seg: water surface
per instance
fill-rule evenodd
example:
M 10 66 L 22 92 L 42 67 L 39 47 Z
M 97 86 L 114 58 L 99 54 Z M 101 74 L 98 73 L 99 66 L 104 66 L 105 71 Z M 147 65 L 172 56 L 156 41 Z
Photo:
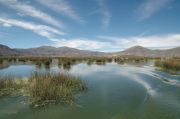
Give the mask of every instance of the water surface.
M 84 63 L 80 63 L 72 66 L 67 70 L 72 74 L 78 76 L 87 83 L 88 87 L 88 91 L 82 94 L 78 94 L 74 105 L 69 106 L 67 105 L 52 105 L 44 108 L 32 109 L 26 102 L 26 98 L 21 96 L 17 97 L 13 96 L 1 97 L 0 100 L 0 119 L 51 119 L 49 118 L 58 119 L 180 119 L 180 76 L 173 75 L 163 72 L 155 70 L 151 61 L 150 63 L 136 64 L 126 64 L 106 63 L 106 65 L 95 65 L 97 64 L 88 65 Z M 17 77 L 29 77 L 34 71 L 45 72 L 49 72 L 56 73 L 64 71 L 62 67 L 57 65 L 51 65 L 48 69 L 44 67 L 39 68 L 32 64 L 11 64 L 8 66 L 0 69 L 0 75 L 6 75 L 10 74 Z

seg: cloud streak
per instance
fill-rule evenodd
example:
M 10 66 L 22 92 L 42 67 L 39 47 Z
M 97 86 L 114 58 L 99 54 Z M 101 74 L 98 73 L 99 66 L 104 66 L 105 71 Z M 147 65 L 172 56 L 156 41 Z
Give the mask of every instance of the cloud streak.
M 167 48 L 176 47 L 180 46 L 180 34 L 170 34 L 168 35 L 160 35 L 144 36 L 138 36 L 123 38 L 119 37 L 105 36 L 99 36 L 97 37 L 101 39 L 102 40 L 109 40 L 110 43 L 114 44 L 116 48 L 120 47 L 125 49 L 126 48 L 131 47 L 137 45 L 143 46 L 149 48 L 159 48 L 159 49 L 163 48 Z
M 59 41 L 56 38 L 56 36 L 61 35 L 65 35 L 65 33 L 58 30 L 54 28 L 44 25 L 35 24 L 30 22 L 22 21 L 14 19 L 2 18 L 0 18 L 0 25 L 3 25 L 5 27 L 17 27 L 32 31 L 37 34 L 41 36 L 45 37 L 52 41 Z
M 63 23 L 59 20 L 57 20 L 51 16 L 44 12 L 43 12 L 40 10 L 34 7 L 27 3 L 16 0 L 0 0 L 0 4 L 1 3 L 7 6 L 12 9 L 16 10 L 19 14 L 26 16 L 30 16 L 41 20 L 42 21 L 44 21 L 46 23 L 53 25 L 53 26 L 64 27 Z
M 135 12 L 138 17 L 138 19 L 143 20 L 150 18 L 152 16 L 166 7 L 172 0 L 146 0 L 146 1 L 139 5 L 137 9 L 136 8 Z
M 98 36 L 97 39 L 78 38 L 66 39 L 61 39 L 53 44 L 54 46 L 59 47 L 65 46 L 70 47 L 86 50 L 102 51 L 109 52 L 116 51 L 120 51 L 127 48 L 137 45 L 143 46 L 149 48 L 156 49 L 160 49 L 165 48 L 165 49 L 169 48 L 176 47 L 180 46 L 180 34 L 169 34 L 171 35 L 166 35 L 148 36 L 138 36 L 125 38 L 108 36 Z
M 99 50 L 104 48 L 108 46 L 109 46 L 108 43 L 109 42 L 104 42 L 92 40 L 84 38 L 76 38 L 72 39 L 62 39 L 57 42 L 56 41 L 53 45 L 57 47 L 61 47 L 65 46 L 69 47 L 76 48 L 84 50 Z
M 43 5 L 44 5 L 51 9 L 57 13 L 61 14 L 62 15 L 66 16 L 80 23 L 84 23 L 84 21 L 75 11 L 72 7 L 72 5 L 71 5 L 65 0 L 36 0 Z
M 104 0 L 97 0 L 98 4 L 99 4 L 101 13 L 103 16 L 102 20 L 103 19 L 102 23 L 103 21 L 103 27 L 105 27 L 105 28 L 109 26 L 111 21 L 111 14 L 108 9 L 106 5 Z

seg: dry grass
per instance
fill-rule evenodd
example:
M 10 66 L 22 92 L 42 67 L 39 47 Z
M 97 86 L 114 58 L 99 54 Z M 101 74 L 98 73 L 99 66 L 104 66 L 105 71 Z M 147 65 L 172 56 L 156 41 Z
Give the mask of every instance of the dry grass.
M 48 103 L 58 103 L 71 104 L 74 100 L 75 97 L 74 96 L 77 92 L 86 90 L 86 85 L 77 77 L 67 74 L 62 74 L 64 73 L 58 74 L 40 74 L 36 73 L 29 79 L 28 84 L 29 84 L 28 88 L 32 105 L 45 105 Z
M 180 71 L 180 59 L 167 59 L 165 60 L 159 60 L 155 61 L 155 66 L 161 68 L 163 70 L 167 71 L 171 73 L 175 73 Z
M 0 96 L 15 94 L 16 94 L 29 97 L 30 103 L 33 107 L 45 106 L 46 105 L 53 103 L 59 103 L 68 104 L 72 104 L 75 99 L 75 95 L 80 92 L 85 91 L 87 88 L 85 84 L 82 80 L 79 79 L 79 77 L 73 76 L 67 73 L 53 74 L 46 74 L 34 73 L 30 78 L 26 80 L 20 79 L 15 79 L 8 77 L 0 77 Z

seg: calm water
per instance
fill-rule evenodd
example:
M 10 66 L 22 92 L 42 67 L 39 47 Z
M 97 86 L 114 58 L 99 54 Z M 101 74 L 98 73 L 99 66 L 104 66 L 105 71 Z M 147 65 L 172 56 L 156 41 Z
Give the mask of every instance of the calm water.
M 88 91 L 85 93 L 77 95 L 77 99 L 74 105 L 70 106 L 60 105 L 52 105 L 48 107 L 44 108 L 33 109 L 26 103 L 26 99 L 23 97 L 0 97 L 0 119 L 180 119 L 180 76 L 174 76 L 167 73 L 155 70 L 152 63 L 138 64 L 124 64 L 108 63 L 105 65 L 88 65 L 84 63 L 73 65 L 69 70 L 70 73 L 80 76 L 82 80 L 86 82 L 88 86 Z M 34 65 L 16 64 L 17 65 L 11 64 L 0 68 L 0 75 L 5 75 L 10 74 L 17 77 L 26 77 L 30 76 L 33 71 L 47 72 L 51 72 L 56 73 L 60 72 L 64 69 L 56 65 L 52 65 L 49 70 L 43 67 L 38 68 Z

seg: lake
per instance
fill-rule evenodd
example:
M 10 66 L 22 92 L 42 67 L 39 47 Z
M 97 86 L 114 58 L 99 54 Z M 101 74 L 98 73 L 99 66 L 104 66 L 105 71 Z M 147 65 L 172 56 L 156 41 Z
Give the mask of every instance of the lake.
M 0 67 L 0 75 L 6 75 L 10 74 L 15 77 L 20 77 L 25 78 L 30 76 L 34 71 L 43 72 L 49 72 L 54 73 L 63 72 L 68 70 L 71 74 L 79 76 L 87 85 L 89 91 L 76 95 L 76 102 L 72 105 L 50 105 L 46 107 L 38 108 L 31 108 L 26 102 L 26 97 L 18 96 L 8 96 L 0 98 L 0 119 L 67 119 L 180 119 L 180 76 L 176 75 L 172 75 L 161 71 L 156 70 L 152 62 L 140 63 L 132 63 L 118 64 L 113 62 L 102 65 L 93 64 L 89 65 L 83 63 L 78 63 L 72 66 L 67 69 L 63 69 L 62 66 L 59 66 L 54 63 L 49 68 L 43 67 L 38 67 L 30 63 L 7 63 L 3 66 Z

